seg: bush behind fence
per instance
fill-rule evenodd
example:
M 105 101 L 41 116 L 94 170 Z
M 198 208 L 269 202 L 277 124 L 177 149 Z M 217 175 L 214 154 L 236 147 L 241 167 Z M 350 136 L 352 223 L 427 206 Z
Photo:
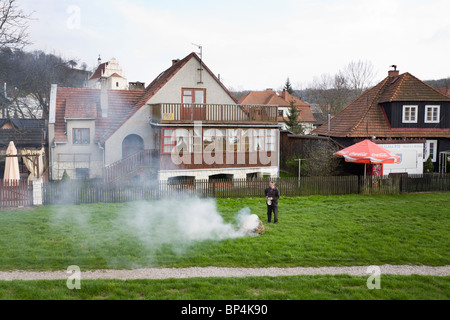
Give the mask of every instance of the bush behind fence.
M 44 204 L 70 204 L 93 203 L 113 203 L 133 201 L 154 200 L 165 198 L 198 197 L 231 198 L 254 197 L 264 197 L 264 188 L 267 188 L 269 180 L 274 180 L 282 196 L 338 195 L 351 194 L 387 194 L 409 192 L 429 192 L 450 191 L 450 174 L 443 175 L 431 174 L 407 175 L 383 177 L 382 179 L 375 179 L 373 177 L 343 176 L 303 177 L 299 180 L 295 177 L 272 179 L 251 179 L 220 180 L 174 181 L 170 182 L 166 181 L 127 182 L 112 184 L 105 184 L 100 182 L 80 181 L 56 182 L 46 183 L 43 188 Z

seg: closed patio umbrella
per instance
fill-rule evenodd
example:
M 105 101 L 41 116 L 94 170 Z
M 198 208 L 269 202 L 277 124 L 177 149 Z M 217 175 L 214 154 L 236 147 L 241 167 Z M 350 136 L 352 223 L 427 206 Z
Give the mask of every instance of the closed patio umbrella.
M 4 179 L 4 183 L 7 185 L 12 185 L 17 184 L 20 179 L 19 165 L 18 161 L 18 157 L 6 157 L 5 164 Z M 17 150 L 15 146 L 13 141 L 10 141 L 9 145 L 6 151 L 6 155 L 9 156 L 16 156 L 17 154 Z

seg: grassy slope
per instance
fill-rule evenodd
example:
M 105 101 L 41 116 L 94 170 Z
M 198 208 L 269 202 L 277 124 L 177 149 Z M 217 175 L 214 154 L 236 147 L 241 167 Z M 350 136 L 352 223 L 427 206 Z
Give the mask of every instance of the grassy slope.
M 173 247 L 169 245 L 147 246 L 138 239 L 136 231 L 130 228 L 126 222 L 131 213 L 129 204 L 97 204 L 93 205 L 41 207 L 33 210 L 7 211 L 0 212 L 0 270 L 22 269 L 27 270 L 47 270 L 64 269 L 73 264 L 80 266 L 82 270 L 106 268 L 127 268 L 151 266 L 185 267 L 190 266 L 221 266 L 236 267 L 358 265 L 405 264 L 450 265 L 449 242 L 450 217 L 448 207 L 449 194 L 409 194 L 405 195 L 374 195 L 370 196 L 354 195 L 342 196 L 281 198 L 279 207 L 280 225 L 266 224 L 266 232 L 259 237 L 229 240 L 197 242 L 193 245 Z M 232 222 L 236 213 L 243 207 L 248 207 L 265 222 L 265 206 L 261 199 L 217 199 L 218 209 L 226 221 Z

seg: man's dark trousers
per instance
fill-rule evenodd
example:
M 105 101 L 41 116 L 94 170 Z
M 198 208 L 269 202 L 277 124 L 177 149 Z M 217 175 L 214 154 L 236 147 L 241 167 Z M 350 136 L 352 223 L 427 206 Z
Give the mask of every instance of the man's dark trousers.
M 268 221 L 270 224 L 272 216 L 272 210 L 274 214 L 274 223 L 278 223 L 278 205 L 267 205 L 267 213 Z

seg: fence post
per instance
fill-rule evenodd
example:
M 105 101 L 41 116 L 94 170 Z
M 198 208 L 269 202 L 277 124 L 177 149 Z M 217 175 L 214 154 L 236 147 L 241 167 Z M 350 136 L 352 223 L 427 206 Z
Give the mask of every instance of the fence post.
M 33 192 L 32 190 L 33 204 L 35 206 L 39 206 L 43 204 L 43 182 L 42 178 L 38 178 L 40 179 L 34 179 L 32 182 Z

